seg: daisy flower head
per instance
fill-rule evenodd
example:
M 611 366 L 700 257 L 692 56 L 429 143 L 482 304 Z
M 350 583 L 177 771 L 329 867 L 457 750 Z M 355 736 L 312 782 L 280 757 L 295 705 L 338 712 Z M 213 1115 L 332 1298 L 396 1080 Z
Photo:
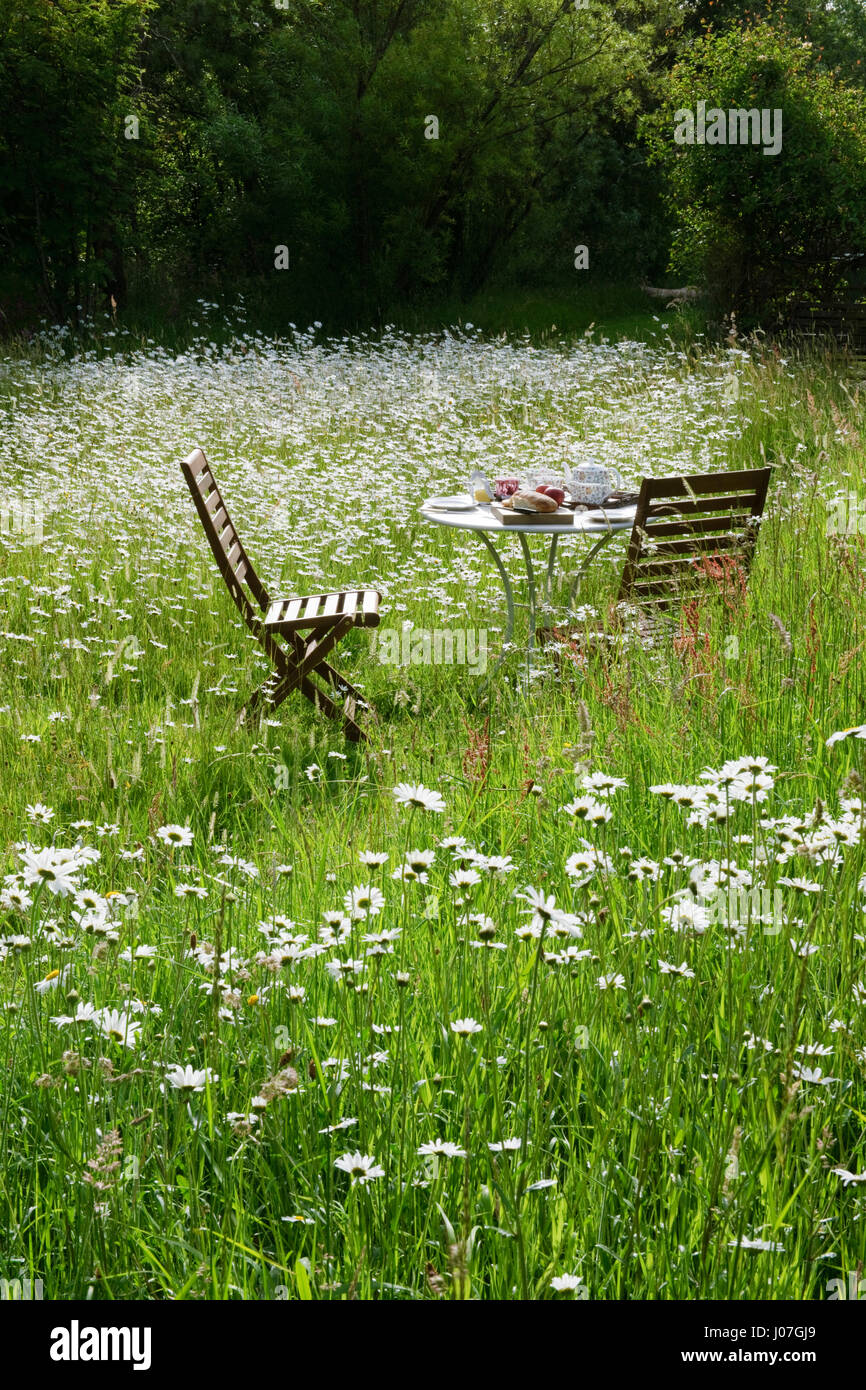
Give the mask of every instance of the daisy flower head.
M 581 785 L 584 791 L 606 797 L 628 785 L 626 779 L 613 776 L 597 771 L 581 777 Z
M 515 892 L 515 897 L 524 900 L 530 905 L 529 909 L 533 931 L 543 930 L 558 914 L 554 895 L 545 895 L 543 891 L 528 886 L 521 892 Z
M 805 895 L 808 894 L 819 894 L 822 890 L 821 885 L 802 877 L 780 877 L 777 881 L 779 884 L 790 888 Z
M 365 1185 L 375 1179 L 384 1177 L 384 1169 L 378 1164 L 373 1156 L 356 1152 L 343 1154 L 335 1160 L 334 1166 L 350 1176 L 352 1186 Z
M 472 1018 L 468 1017 L 466 1018 L 459 1018 L 451 1022 L 450 1027 L 451 1031 L 458 1036 L 465 1038 L 478 1033 L 482 1032 L 482 1025 Z
M 678 966 L 659 959 L 658 963 L 661 974 L 674 975 L 684 978 L 691 979 L 695 978 L 695 972 L 689 968 L 685 961 Z
M 174 895 L 181 899 L 192 897 L 203 899 L 207 898 L 208 894 L 208 890 L 200 885 L 184 882 L 176 885 L 174 889 Z
M 40 981 L 33 986 L 38 994 L 45 994 L 54 990 L 59 986 L 64 985 L 66 979 L 72 968 L 70 964 L 51 971 Z
M 138 1042 L 138 1037 L 141 1027 L 141 1023 L 133 1020 L 121 1010 L 105 1008 L 94 1012 L 93 1019 L 102 1034 L 113 1041 L 118 1042 L 129 1048 L 134 1048 Z
M 440 1139 L 435 1139 L 419 1146 L 416 1152 L 420 1156 L 432 1156 L 448 1158 L 463 1158 L 467 1156 L 466 1151 L 453 1142 Z
M 603 991 L 609 989 L 621 990 L 625 988 L 625 981 L 622 974 L 613 972 L 609 972 L 598 977 L 597 982 L 599 989 Z
M 381 912 L 385 902 L 384 896 L 380 889 L 373 885 L 355 886 L 344 898 L 345 911 L 355 920 L 377 915 Z
M 405 858 L 405 864 L 413 871 L 419 874 L 428 870 L 432 867 L 435 861 L 435 850 L 414 849 L 407 851 Z
M 27 911 L 32 904 L 32 898 L 23 887 L 12 884 L 0 893 L 0 908 L 22 913 Z
M 866 723 L 859 726 L 853 726 L 842 730 L 836 731 L 829 736 L 826 741 L 825 746 L 829 748 L 842 741 L 851 738 L 862 740 L 866 740 Z
M 28 846 L 21 851 L 25 883 L 29 885 L 44 884 L 52 894 L 63 897 L 69 896 L 79 890 L 80 886 L 75 876 L 81 871 L 82 864 L 72 851 L 51 848 L 36 850 Z
M 481 876 L 475 868 L 459 869 L 449 875 L 449 885 L 454 888 L 461 889 L 473 887 L 481 882 Z
M 156 832 L 157 837 L 168 847 L 190 847 L 193 842 L 193 833 L 189 826 L 183 826 L 175 824 L 168 824 L 158 828 Z
M 321 1134 L 328 1135 L 352 1127 L 358 1123 L 357 1117 L 345 1117 L 337 1122 L 318 1131 Z
M 364 867 L 371 868 L 383 867 L 390 857 L 387 852 L 360 851 L 359 856 L 359 861 Z
M 445 809 L 445 802 L 440 792 L 426 788 L 421 784 L 398 783 L 393 790 L 394 798 L 398 805 L 404 805 L 416 809 L 421 809 L 441 814 Z
M 583 1287 L 581 1278 L 573 1274 L 566 1274 L 552 1278 L 550 1287 L 557 1292 L 575 1292 Z
M 847 1187 L 851 1184 L 857 1184 L 866 1183 L 866 1171 L 858 1174 L 841 1167 L 832 1168 L 831 1172 L 842 1180 L 844 1186 Z
M 197 1069 L 188 1064 L 184 1066 L 176 1064 L 166 1070 L 166 1081 L 172 1089 L 188 1094 L 196 1092 L 202 1092 L 208 1083 L 213 1084 L 220 1078 L 208 1067 Z
M 583 820 L 589 823 L 609 822 L 612 818 L 612 811 L 606 802 L 599 801 L 591 795 L 576 798 L 562 808 L 571 818 Z

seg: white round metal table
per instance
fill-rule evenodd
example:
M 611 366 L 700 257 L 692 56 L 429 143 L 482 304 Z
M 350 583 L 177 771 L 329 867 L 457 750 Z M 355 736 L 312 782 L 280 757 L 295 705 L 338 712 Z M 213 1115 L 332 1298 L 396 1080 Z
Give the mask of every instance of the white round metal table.
M 507 606 L 507 620 L 504 645 L 511 643 L 515 622 L 515 609 L 513 587 L 499 551 L 491 538 L 495 535 L 516 535 L 520 542 L 526 570 L 529 614 L 529 650 L 533 648 L 537 602 L 535 572 L 527 537 L 546 536 L 550 542 L 543 593 L 545 602 L 549 601 L 560 535 L 592 539 L 593 543 L 581 562 L 571 583 L 569 593 L 570 606 L 591 563 L 600 550 L 618 534 L 631 531 L 636 513 L 636 506 L 577 512 L 572 520 L 561 524 L 530 522 L 503 523 L 492 511 L 490 504 L 477 504 L 466 510 L 436 509 L 426 502 L 420 508 L 421 516 L 435 524 L 477 534 L 492 555 L 502 582 Z

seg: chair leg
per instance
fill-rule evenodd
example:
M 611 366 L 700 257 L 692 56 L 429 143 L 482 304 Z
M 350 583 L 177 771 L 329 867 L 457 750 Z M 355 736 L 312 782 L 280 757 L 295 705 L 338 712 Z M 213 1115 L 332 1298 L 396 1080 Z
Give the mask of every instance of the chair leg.
M 307 679 L 301 685 L 302 693 L 319 709 L 329 717 L 342 723 L 345 735 L 348 740 L 354 742 L 367 741 L 367 736 L 353 718 L 354 710 L 341 709 L 317 686 L 311 680 Z
M 317 669 L 333 688 L 339 686 L 344 688 L 349 696 L 363 703 L 363 695 L 345 677 L 327 662 L 323 662 Z
M 252 695 L 243 708 L 242 715 L 255 712 L 267 703 L 275 711 L 293 690 L 297 689 L 326 716 L 341 722 L 347 739 L 354 742 L 364 741 L 366 736 L 354 718 L 354 697 L 360 699 L 360 694 L 323 659 L 354 624 L 349 618 L 339 620 L 319 638 L 313 651 L 304 656 L 306 649 L 296 633 L 290 634 L 296 658 L 296 663 L 285 660 L 277 671 Z M 319 675 L 333 688 L 339 683 L 347 687 L 352 710 L 342 709 L 309 678 L 314 674 Z

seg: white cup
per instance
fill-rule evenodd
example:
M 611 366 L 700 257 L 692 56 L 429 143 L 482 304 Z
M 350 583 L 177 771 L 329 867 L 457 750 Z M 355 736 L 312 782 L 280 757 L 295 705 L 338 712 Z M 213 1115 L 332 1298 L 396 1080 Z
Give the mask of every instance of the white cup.
M 583 463 L 571 469 L 569 488 L 574 501 L 589 505 L 599 505 L 614 489 L 623 487 L 623 480 L 617 469 L 596 463 Z

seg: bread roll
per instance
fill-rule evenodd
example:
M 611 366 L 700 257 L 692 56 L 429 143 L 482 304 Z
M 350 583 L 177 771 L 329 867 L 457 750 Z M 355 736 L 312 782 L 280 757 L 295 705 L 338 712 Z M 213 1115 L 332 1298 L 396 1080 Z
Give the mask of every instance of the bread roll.
M 544 494 L 534 491 L 517 491 L 512 498 L 514 509 L 518 511 L 551 513 L 558 510 L 557 502 Z

